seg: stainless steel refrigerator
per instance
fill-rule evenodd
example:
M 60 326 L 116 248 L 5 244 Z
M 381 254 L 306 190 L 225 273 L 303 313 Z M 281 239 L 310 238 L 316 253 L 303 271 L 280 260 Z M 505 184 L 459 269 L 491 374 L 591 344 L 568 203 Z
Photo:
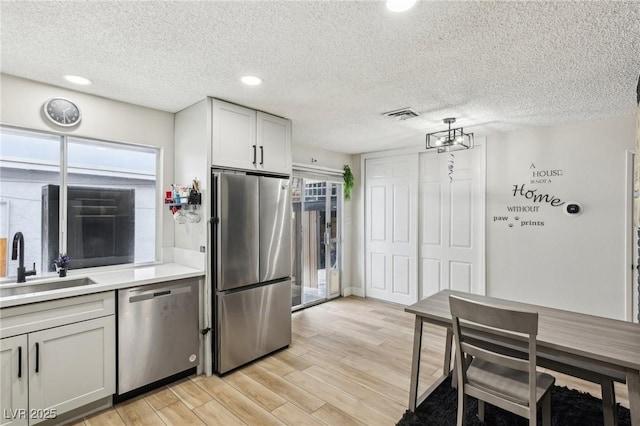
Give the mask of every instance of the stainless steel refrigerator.
M 212 174 L 212 263 L 211 267 L 213 294 L 212 308 L 214 317 L 213 338 L 214 371 L 222 374 L 291 343 L 291 209 L 289 183 L 289 178 L 252 175 L 239 172 L 220 171 L 213 169 Z

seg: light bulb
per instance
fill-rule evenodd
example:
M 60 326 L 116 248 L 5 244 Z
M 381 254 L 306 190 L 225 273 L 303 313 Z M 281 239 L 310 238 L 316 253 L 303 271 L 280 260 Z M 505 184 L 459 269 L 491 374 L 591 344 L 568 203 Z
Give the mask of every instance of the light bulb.
M 260 77 L 246 75 L 248 76 L 245 76 L 241 77 L 241 82 L 247 85 L 254 86 L 260 85 L 262 83 L 262 79 L 258 78 Z
M 75 84 L 82 85 L 91 85 L 93 82 L 91 80 L 84 77 L 73 75 L 65 75 L 64 78 L 68 81 Z
M 395 12 L 403 12 L 408 10 L 414 6 L 417 0 L 387 0 L 386 5 L 388 10 Z

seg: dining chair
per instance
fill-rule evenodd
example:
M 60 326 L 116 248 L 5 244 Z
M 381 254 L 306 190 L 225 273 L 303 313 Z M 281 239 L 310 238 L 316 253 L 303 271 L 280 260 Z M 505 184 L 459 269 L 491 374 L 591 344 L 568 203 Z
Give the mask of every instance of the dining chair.
M 478 399 L 478 418 L 484 422 L 484 414 L 485 402 L 529 419 L 530 426 L 536 425 L 538 404 L 542 402 L 542 420 L 544 426 L 551 426 L 551 388 L 555 381 L 554 376 L 536 371 L 536 339 L 538 327 L 538 316 L 537 312 L 506 309 L 450 295 L 449 299 L 456 353 L 455 357 L 458 397 L 457 426 L 466 424 L 465 414 L 467 394 Z M 494 342 L 506 342 L 515 340 L 523 342 L 529 346 L 521 352 L 502 350 L 500 345 Z

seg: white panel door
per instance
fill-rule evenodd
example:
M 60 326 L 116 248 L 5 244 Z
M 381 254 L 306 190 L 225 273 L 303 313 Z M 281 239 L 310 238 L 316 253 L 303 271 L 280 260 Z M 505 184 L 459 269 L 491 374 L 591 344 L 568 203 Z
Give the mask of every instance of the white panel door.
M 471 150 L 459 151 L 454 154 L 429 152 L 420 154 L 420 260 L 419 264 L 420 290 L 420 299 L 444 289 L 449 289 L 480 294 L 485 294 L 484 273 L 484 195 L 483 151 L 479 146 Z
M 418 294 L 417 277 L 417 233 L 418 167 L 418 155 L 404 155 L 400 156 L 366 160 L 365 168 L 366 204 L 365 211 L 366 231 L 365 266 L 366 296 L 396 303 L 407 304 L 416 303 Z

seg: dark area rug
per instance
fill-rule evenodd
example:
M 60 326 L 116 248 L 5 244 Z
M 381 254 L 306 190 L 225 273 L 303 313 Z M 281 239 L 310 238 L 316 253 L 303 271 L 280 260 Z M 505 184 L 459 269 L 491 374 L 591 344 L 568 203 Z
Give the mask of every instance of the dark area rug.
M 564 387 L 553 386 L 551 396 L 552 426 L 603 426 L 602 401 L 588 394 Z M 441 384 L 417 409 L 415 413 L 407 411 L 396 425 L 403 426 L 455 426 L 457 409 L 457 390 L 451 387 L 450 378 Z M 477 416 L 477 402 L 475 398 L 467 397 L 467 426 L 487 425 L 496 426 L 528 426 L 528 420 L 485 403 L 485 423 L 480 422 Z M 619 426 L 631 426 L 629 409 L 618 405 Z M 538 415 L 538 425 L 542 425 L 540 409 Z

